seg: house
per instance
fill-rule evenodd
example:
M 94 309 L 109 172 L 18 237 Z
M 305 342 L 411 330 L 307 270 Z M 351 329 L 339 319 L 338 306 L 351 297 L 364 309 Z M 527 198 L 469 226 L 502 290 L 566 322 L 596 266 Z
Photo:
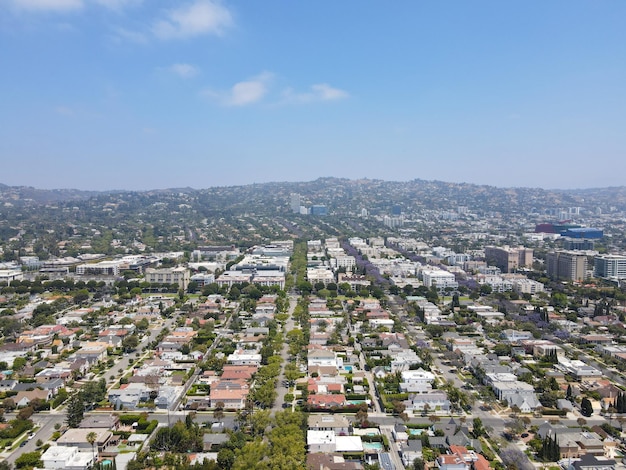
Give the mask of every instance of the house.
M 568 412 L 572 412 L 574 408 L 572 403 L 570 400 L 564 399 L 557 399 L 557 408 L 560 410 L 565 410 Z
M 394 373 L 398 371 L 402 371 L 409 370 L 412 366 L 420 364 L 422 362 L 418 355 L 411 349 L 401 349 L 390 351 L 389 355 L 392 357 L 391 366 L 391 372 Z
M 342 394 L 312 394 L 308 396 L 307 401 L 308 406 L 314 408 L 324 408 L 341 407 L 346 405 L 346 397 Z
M 107 352 L 109 345 L 108 343 L 99 341 L 92 342 L 88 342 L 84 343 L 80 349 L 74 354 L 77 359 L 86 359 L 92 362 L 97 362 L 105 360 L 107 356 Z
M 332 351 L 324 349 L 317 349 L 309 352 L 307 360 L 307 364 L 309 368 L 317 366 L 326 367 L 335 367 L 338 369 L 343 369 L 343 360 L 339 357 Z
M 404 401 L 407 411 L 412 411 L 415 413 L 426 412 L 434 414 L 449 414 L 451 406 L 451 404 L 447 397 L 446 392 L 441 390 L 434 390 L 424 393 L 417 393 L 409 394 L 409 398 Z
M 416 459 L 422 459 L 423 456 L 422 451 L 422 444 L 421 440 L 417 439 L 411 439 L 405 443 L 400 446 L 400 455 L 404 464 L 408 469 Z
M 55 470 L 81 470 L 92 467 L 94 462 L 94 454 L 91 449 L 87 450 L 78 448 L 59 445 L 52 445 L 41 455 L 40 460 L 42 461 L 44 469 Z
M 220 377 L 221 380 L 243 380 L 247 381 L 251 380 L 254 375 L 258 369 L 258 367 L 253 365 L 231 365 L 227 364 L 223 366 L 223 371 Z
M 470 465 L 461 457 L 456 454 L 445 454 L 438 456 L 435 462 L 438 469 L 441 470 L 470 470 Z
M 600 459 L 595 456 L 591 455 L 584 455 L 577 461 L 573 462 L 570 466 L 568 470 L 615 470 L 616 466 L 616 461 L 612 459 Z
M 0 392 L 4 392 L 11 391 L 14 389 L 18 382 L 19 381 L 15 380 L 6 379 L 0 381 Z
M 323 431 L 334 431 L 336 435 L 347 435 L 351 434 L 352 427 L 349 421 L 345 416 L 338 414 L 309 414 L 308 419 L 308 427 L 310 430 Z
M 430 391 L 432 389 L 431 385 L 435 378 L 434 374 L 421 368 L 414 370 L 405 370 L 401 372 L 402 380 L 400 384 L 400 389 L 402 392 L 419 393 Z
M 243 409 L 249 392 L 249 389 L 235 388 L 220 388 L 212 387 L 211 389 L 209 398 L 211 407 L 216 407 L 219 402 L 223 403 L 225 409 Z
M 52 394 L 52 396 L 56 396 L 61 388 L 64 388 L 65 384 L 64 379 L 58 378 L 60 379 L 55 379 L 42 383 L 37 384 L 39 388 L 45 390 L 49 390 Z
M 334 431 L 330 430 L 323 431 L 313 430 L 307 430 L 307 445 L 309 453 L 331 453 L 336 452 L 336 435 Z
M 599 435 L 593 432 L 581 432 L 579 436 L 576 441 L 580 448 L 582 453 L 588 455 L 603 456 L 605 452 L 604 451 L 604 445 Z
M 111 414 L 107 415 L 90 415 L 85 417 L 80 423 L 79 428 L 99 428 L 111 430 L 118 430 L 120 425 L 120 420 L 118 416 Z
M 208 433 L 203 435 L 203 450 L 208 452 L 209 451 L 215 451 L 223 445 L 228 442 L 230 438 L 228 434 L 222 433 Z
M 309 453 L 332 453 L 336 452 L 345 453 L 356 453 L 363 452 L 363 444 L 360 436 L 337 436 L 334 431 L 323 431 L 307 430 L 307 444 Z
M 307 461 L 306 468 L 309 470 L 361 470 L 365 467 L 359 462 L 351 461 L 352 460 L 346 461 L 342 454 L 334 453 L 326 454 L 322 453 L 307 453 Z
M 392 431 L 392 435 L 395 441 L 398 442 L 402 442 L 406 443 L 409 439 L 409 436 L 407 428 L 404 424 L 396 423 Z
M 72 373 L 70 369 L 58 367 L 53 368 L 47 368 L 42 370 L 35 375 L 35 379 L 38 384 L 42 384 L 48 382 L 61 380 L 62 384 L 66 382 L 72 378 Z
M 510 343 L 517 343 L 526 340 L 532 339 L 533 337 L 532 333 L 527 331 L 521 331 L 510 329 L 505 329 L 501 334 L 502 339 Z
M 510 407 L 517 406 L 523 413 L 527 413 L 541 406 L 536 396 L 534 388 L 531 384 L 519 381 L 515 375 L 511 373 L 491 373 L 486 375 L 486 381 L 490 384 L 492 389 L 498 400 L 503 400 L 507 401 Z
M 52 393 L 48 390 L 35 389 L 31 391 L 21 391 L 16 394 L 13 398 L 15 404 L 19 407 L 25 407 L 29 405 L 31 401 L 36 400 L 34 399 L 45 401 L 49 400 L 52 396 Z
M 122 385 L 119 389 L 113 389 L 109 390 L 108 397 L 109 402 L 115 407 L 119 409 L 122 406 L 127 409 L 136 409 L 138 405 L 141 401 L 147 401 L 149 398 L 151 390 L 145 383 L 130 383 Z
M 262 358 L 261 354 L 255 353 L 247 353 L 242 350 L 238 350 L 228 356 L 227 359 L 228 363 L 234 365 L 243 365 L 260 366 Z
M 101 452 L 105 450 L 107 446 L 111 445 L 117 442 L 117 437 L 114 436 L 111 431 L 103 428 L 69 428 L 57 441 L 57 446 L 75 447 L 81 450 L 88 451 L 92 451 L 92 445 L 88 442 L 87 437 L 92 432 L 96 434 L 96 438 L 95 445 L 97 452 Z

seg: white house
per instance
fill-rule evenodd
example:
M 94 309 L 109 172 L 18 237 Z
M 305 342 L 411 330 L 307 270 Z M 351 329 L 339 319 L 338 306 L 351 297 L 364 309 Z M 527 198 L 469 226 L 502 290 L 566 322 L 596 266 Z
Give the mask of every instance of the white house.
M 422 393 L 430 391 L 432 389 L 431 385 L 435 379 L 434 373 L 426 371 L 421 368 L 416 370 L 406 370 L 401 372 L 402 377 L 402 381 L 400 384 L 400 390 L 404 393 L 408 392 L 415 393 Z
M 90 450 L 85 450 L 81 451 L 76 447 L 72 447 L 53 445 L 46 450 L 41 457 L 43 468 L 50 470 L 81 470 L 92 467 L 94 454 Z
M 433 390 L 426 393 L 420 393 L 410 394 L 408 399 L 404 401 L 407 411 L 420 412 L 426 411 L 435 414 L 447 414 L 450 412 L 451 404 L 447 397 L 447 394 L 441 390 Z
M 316 367 L 335 367 L 339 369 L 343 368 L 343 359 L 337 356 L 335 352 L 324 349 L 312 350 L 314 351 L 309 352 L 307 362 L 309 368 Z

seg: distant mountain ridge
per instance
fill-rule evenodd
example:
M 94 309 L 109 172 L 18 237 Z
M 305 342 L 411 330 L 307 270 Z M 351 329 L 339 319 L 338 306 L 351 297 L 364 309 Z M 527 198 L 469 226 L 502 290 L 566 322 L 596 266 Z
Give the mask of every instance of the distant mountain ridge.
M 591 204 L 600 207 L 626 207 L 626 186 L 568 190 L 550 190 L 521 187 L 503 188 L 494 186 L 422 180 L 418 179 L 402 182 L 371 179 L 354 179 L 323 177 L 309 182 L 273 182 L 201 189 L 187 187 L 136 191 L 124 190 L 95 191 L 71 189 L 58 189 L 48 190 L 25 186 L 10 186 L 0 183 L 0 203 L 38 205 L 63 204 L 93 200 L 95 204 L 104 204 L 113 202 L 120 197 L 140 198 L 144 200 L 157 200 L 164 197 L 176 200 L 217 204 L 223 209 L 237 211 L 244 210 L 249 203 L 288 206 L 289 193 L 299 193 L 307 203 L 335 206 L 339 213 L 348 210 L 376 207 L 383 209 L 398 205 L 407 210 L 418 208 L 454 208 L 459 205 L 486 210 L 498 210 L 502 207 L 521 210 L 536 207 L 568 207 Z

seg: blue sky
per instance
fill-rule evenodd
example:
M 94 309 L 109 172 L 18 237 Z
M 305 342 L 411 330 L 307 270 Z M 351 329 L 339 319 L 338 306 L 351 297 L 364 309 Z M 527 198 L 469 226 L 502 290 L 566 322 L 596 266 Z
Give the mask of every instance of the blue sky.
M 408 180 L 416 178 L 506 186 L 575 188 L 623 185 L 626 165 L 626 3 L 622 0 L 591 1 L 565 0 L 336 1 L 96 0 L 0 0 L 0 182 L 12 185 L 29 185 L 42 188 L 143 189 L 191 186 L 196 188 L 277 181 L 308 181 L 323 176 Z

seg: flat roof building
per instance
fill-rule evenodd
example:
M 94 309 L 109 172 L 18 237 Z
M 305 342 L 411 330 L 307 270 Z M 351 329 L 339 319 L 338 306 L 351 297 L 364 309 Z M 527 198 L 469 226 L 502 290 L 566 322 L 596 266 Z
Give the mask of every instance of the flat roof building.
M 626 256 L 611 254 L 596 256 L 594 260 L 594 276 L 596 277 L 610 279 L 626 279 Z
M 586 278 L 587 264 L 587 256 L 579 252 L 561 250 L 547 253 L 546 260 L 547 275 L 553 279 L 572 281 L 581 281 Z
M 506 246 L 502 247 L 488 246 L 485 249 L 485 258 L 488 264 L 493 265 L 501 269 L 503 273 L 509 273 L 514 271 L 521 267 L 531 267 L 533 260 L 533 249 L 522 247 L 522 246 L 513 248 Z

